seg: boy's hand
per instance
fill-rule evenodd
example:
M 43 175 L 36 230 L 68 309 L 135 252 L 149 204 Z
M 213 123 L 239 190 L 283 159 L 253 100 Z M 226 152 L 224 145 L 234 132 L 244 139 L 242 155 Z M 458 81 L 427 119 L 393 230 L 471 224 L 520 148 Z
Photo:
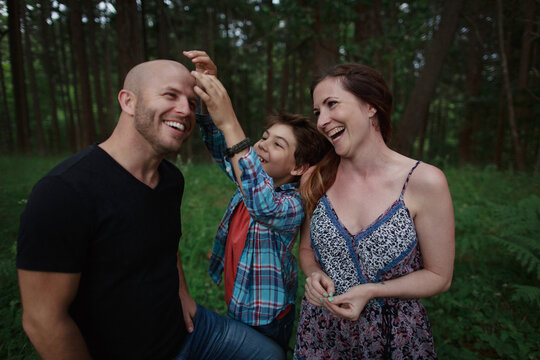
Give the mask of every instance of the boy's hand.
M 217 76 L 217 67 L 210 58 L 205 51 L 197 50 L 192 50 L 188 51 L 183 51 L 183 54 L 191 60 L 195 65 L 196 71 L 199 73 Z
M 194 89 L 196 93 L 206 105 L 214 123 L 217 128 L 224 132 L 229 128 L 239 126 L 232 105 L 231 101 L 226 90 L 219 80 L 215 76 L 203 74 L 193 70 L 191 73 L 197 81 L 197 85 Z

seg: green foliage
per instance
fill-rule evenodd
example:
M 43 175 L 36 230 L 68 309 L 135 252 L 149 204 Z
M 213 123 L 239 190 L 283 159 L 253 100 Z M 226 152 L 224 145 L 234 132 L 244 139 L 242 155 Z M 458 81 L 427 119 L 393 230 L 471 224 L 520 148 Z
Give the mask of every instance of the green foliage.
M 540 320 L 538 312 L 538 281 L 536 270 L 538 263 L 538 195 L 540 191 L 539 181 L 530 176 L 498 172 L 488 168 L 482 171 L 471 168 L 446 171 L 454 203 L 456 224 L 456 255 L 453 284 L 448 292 L 424 301 L 432 324 L 436 347 L 441 359 L 498 359 L 534 359 L 540 356 L 540 343 L 538 339 L 536 326 Z
M 223 172 L 214 164 L 199 165 L 187 164 L 178 164 L 185 177 L 185 189 L 182 207 L 182 238 L 180 242 L 180 255 L 190 292 L 194 299 L 216 312 L 226 315 L 223 283 L 218 288 L 208 274 L 208 261 L 218 226 L 234 191 L 235 186 Z

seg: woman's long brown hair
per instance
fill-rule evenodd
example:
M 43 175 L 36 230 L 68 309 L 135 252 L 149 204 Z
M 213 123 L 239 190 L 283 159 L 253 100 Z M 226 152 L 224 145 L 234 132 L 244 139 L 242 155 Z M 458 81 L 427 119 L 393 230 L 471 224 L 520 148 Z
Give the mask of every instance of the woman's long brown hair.
M 300 193 L 304 201 L 304 209 L 307 216 L 311 216 L 318 201 L 328 189 L 334 183 L 340 158 L 333 149 L 330 149 L 319 163 L 315 165 L 314 169 L 309 176 L 306 181 L 303 182 L 300 187 Z

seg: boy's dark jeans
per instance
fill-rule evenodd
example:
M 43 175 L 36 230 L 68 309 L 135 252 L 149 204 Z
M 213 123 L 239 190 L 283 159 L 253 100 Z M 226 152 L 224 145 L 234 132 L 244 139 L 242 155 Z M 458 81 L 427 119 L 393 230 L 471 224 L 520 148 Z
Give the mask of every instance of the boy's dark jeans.
M 285 353 L 286 354 L 289 349 L 289 341 L 292 333 L 295 317 L 295 305 L 292 305 L 290 309 L 286 315 L 282 318 L 273 320 L 270 324 L 265 325 L 261 326 L 253 326 L 253 328 L 261 333 L 274 340 L 277 344 L 281 346 Z

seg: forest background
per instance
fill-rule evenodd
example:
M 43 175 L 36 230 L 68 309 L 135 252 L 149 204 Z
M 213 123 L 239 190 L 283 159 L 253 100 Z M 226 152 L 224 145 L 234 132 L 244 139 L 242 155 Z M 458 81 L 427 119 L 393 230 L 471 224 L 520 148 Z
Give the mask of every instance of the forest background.
M 403 154 L 440 166 L 448 175 L 456 214 L 456 269 L 454 285 L 448 293 L 426 301 L 432 322 L 440 324 L 434 330 L 441 358 L 539 358 L 540 256 L 540 121 L 540 71 L 539 67 L 540 7 L 539 0 L 418 0 L 414 1 L 230 0 L 130 0 L 100 1 L 0 0 L 0 219 L 2 223 L 0 235 L 0 358 L 25 358 L 33 353 L 20 328 L 20 309 L 14 264 L 18 217 L 33 183 L 58 160 L 109 136 L 120 110 L 115 99 L 125 73 L 136 63 L 157 58 L 169 58 L 193 67 L 181 54 L 181 50 L 205 49 L 218 65 L 219 76 L 227 88 L 240 120 L 249 137 L 258 138 L 264 124 L 265 114 L 276 110 L 311 114 L 309 87 L 312 77 L 326 67 L 339 62 L 360 62 L 381 70 L 394 95 L 393 136 L 391 146 Z M 218 198 L 211 197 L 220 182 L 204 182 L 207 176 L 220 179 L 209 164 L 210 159 L 198 134 L 194 134 L 179 155 L 179 165 L 193 180 L 198 195 L 205 195 L 199 206 L 221 214 L 231 190 L 226 181 L 218 190 Z M 220 215 L 194 229 L 193 248 L 211 241 Z M 201 302 L 217 303 L 209 282 L 190 283 Z

